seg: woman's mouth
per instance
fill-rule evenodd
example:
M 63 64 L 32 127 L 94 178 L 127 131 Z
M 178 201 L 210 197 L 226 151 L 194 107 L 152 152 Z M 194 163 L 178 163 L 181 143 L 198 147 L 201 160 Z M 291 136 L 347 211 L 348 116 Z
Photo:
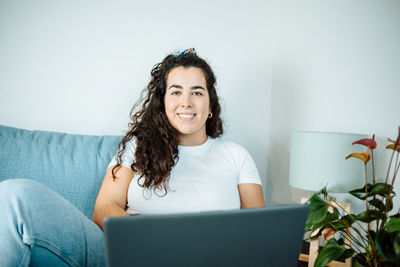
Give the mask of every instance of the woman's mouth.
M 191 120 L 197 115 L 194 113 L 177 113 L 178 117 L 182 119 L 183 120 Z

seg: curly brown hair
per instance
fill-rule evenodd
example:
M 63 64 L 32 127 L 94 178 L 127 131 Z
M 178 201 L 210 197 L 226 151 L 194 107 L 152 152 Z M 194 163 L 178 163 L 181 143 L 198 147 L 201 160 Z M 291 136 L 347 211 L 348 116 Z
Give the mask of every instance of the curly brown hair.
M 193 67 L 200 68 L 205 75 L 210 104 L 212 115 L 206 122 L 206 134 L 213 138 L 219 137 L 223 132 L 223 124 L 220 116 L 221 110 L 215 87 L 216 83 L 216 79 L 212 70 L 207 62 L 194 53 L 176 55 L 171 54 L 164 58 L 162 62 L 155 65 L 151 72 L 151 80 L 148 85 L 142 92 L 141 97 L 135 104 L 130 113 L 132 121 L 128 124 L 129 130 L 119 144 L 119 149 L 117 155 L 117 164 L 113 167 L 112 172 L 113 178 L 116 179 L 115 172 L 122 162 L 121 158 L 124 153 L 126 147 L 126 143 L 134 137 L 136 143 L 135 158 L 131 166 L 132 170 L 140 175 L 138 180 L 139 186 L 156 189 L 163 189 L 167 195 L 168 181 L 171 169 L 176 164 L 179 159 L 178 142 L 179 133 L 170 123 L 165 112 L 164 97 L 166 90 L 167 78 L 170 71 L 176 67 L 182 66 L 186 68 Z M 140 179 L 145 179 L 142 184 L 139 183 Z M 136 111 L 140 106 L 140 110 Z

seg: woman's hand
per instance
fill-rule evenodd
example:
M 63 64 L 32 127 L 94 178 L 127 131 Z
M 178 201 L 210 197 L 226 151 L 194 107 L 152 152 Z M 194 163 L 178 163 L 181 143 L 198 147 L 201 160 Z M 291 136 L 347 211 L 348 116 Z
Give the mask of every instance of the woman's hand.
M 103 230 L 103 222 L 104 218 L 108 217 L 119 216 L 128 216 L 128 214 L 125 210 L 127 203 L 127 195 L 130 183 L 135 173 L 131 169 L 121 166 L 117 168 L 115 172 L 116 177 L 114 180 L 111 172 L 114 166 L 110 166 L 108 169 L 103 181 L 102 185 L 97 196 L 93 214 L 92 221 L 96 223 Z
M 252 208 L 265 207 L 265 204 L 263 195 L 262 186 L 257 184 L 239 184 L 238 186 L 241 204 L 241 208 Z

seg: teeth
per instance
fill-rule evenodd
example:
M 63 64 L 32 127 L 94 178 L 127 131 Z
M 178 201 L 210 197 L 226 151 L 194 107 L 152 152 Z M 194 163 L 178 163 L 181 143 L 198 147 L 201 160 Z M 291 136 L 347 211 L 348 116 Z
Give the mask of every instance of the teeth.
M 180 117 L 185 118 L 191 118 L 195 116 L 195 114 L 179 114 Z

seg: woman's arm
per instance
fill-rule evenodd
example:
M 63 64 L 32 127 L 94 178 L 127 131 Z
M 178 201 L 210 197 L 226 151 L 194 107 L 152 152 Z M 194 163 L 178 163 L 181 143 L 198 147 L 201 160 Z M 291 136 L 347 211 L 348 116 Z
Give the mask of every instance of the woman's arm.
M 244 208 L 252 208 L 265 207 L 265 205 L 262 188 L 261 185 L 255 184 L 239 184 L 238 186 L 240 198 L 241 206 L 242 210 Z
M 103 222 L 104 218 L 108 217 L 117 216 L 129 216 L 125 210 L 127 203 L 127 196 L 129 185 L 135 173 L 130 169 L 122 166 L 118 168 L 115 172 L 116 177 L 113 181 L 112 173 L 111 173 L 113 166 L 110 166 L 108 169 L 103 181 L 102 185 L 97 196 L 92 221 L 96 223 L 103 230 Z

